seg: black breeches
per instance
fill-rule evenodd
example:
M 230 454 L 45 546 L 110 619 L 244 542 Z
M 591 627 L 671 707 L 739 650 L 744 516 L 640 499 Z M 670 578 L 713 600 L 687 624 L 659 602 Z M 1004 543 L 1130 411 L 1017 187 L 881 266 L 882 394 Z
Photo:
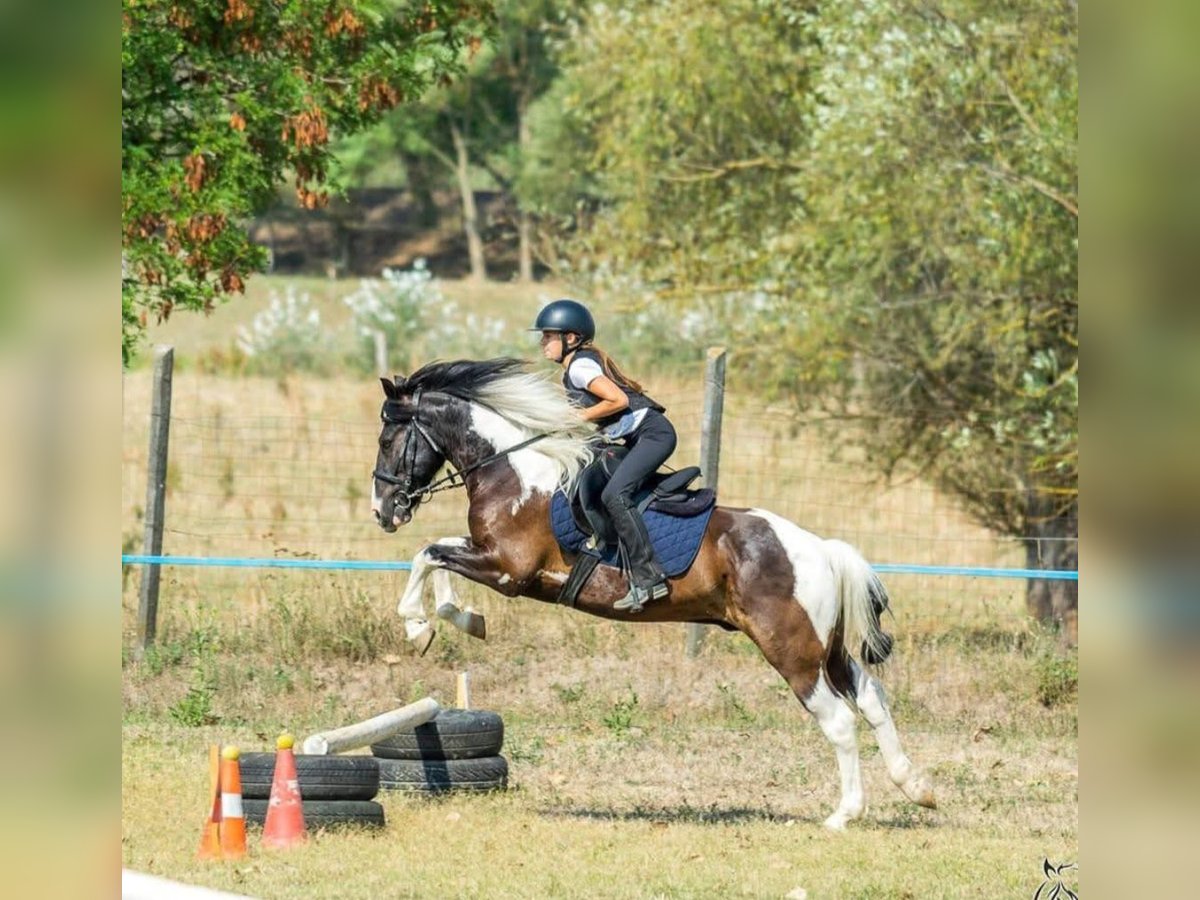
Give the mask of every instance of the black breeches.
M 656 559 L 642 517 L 631 501 L 635 490 L 648 475 L 656 471 L 675 449 L 677 438 L 674 428 L 666 417 L 655 410 L 650 410 L 636 433 L 625 441 L 629 451 L 601 493 L 601 500 L 607 511 L 620 539 L 632 580 L 641 587 L 648 587 L 660 581 L 665 577 Z
M 621 462 L 603 490 L 601 500 L 607 509 L 617 503 L 628 504 L 635 490 L 647 476 L 656 471 L 670 456 L 676 447 L 677 437 L 673 426 L 667 418 L 655 410 L 649 410 L 638 431 L 625 441 L 629 451 Z

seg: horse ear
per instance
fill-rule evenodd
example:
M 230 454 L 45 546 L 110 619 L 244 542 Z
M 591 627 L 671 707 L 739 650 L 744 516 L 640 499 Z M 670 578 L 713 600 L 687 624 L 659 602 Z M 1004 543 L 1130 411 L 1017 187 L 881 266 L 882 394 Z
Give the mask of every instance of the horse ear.
M 394 385 L 389 379 L 380 377 L 380 381 L 384 391 L 385 395 L 388 399 L 395 399 L 397 393 Z

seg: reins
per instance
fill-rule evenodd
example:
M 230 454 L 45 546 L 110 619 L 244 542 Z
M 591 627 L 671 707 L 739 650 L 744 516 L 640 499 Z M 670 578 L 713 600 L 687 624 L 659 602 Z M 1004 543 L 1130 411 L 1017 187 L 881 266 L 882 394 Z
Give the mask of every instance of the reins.
M 452 470 L 449 474 L 421 488 L 410 490 L 412 476 L 408 474 L 401 478 L 378 469 L 373 471 L 373 477 L 402 488 L 397 497 L 397 501 L 403 498 L 403 503 L 397 502 L 397 506 L 406 509 L 411 509 L 423 502 L 432 494 L 465 486 L 465 479 L 467 475 L 545 438 L 546 434 L 536 435 L 504 450 L 496 452 L 462 469 L 455 470 L 449 458 L 419 420 L 421 390 L 417 390 L 414 399 L 416 408 L 413 415 L 397 417 L 388 415 L 386 402 L 381 416 L 387 424 L 402 424 L 407 421 L 414 425 L 406 437 L 405 445 L 400 455 L 400 464 L 405 460 L 414 430 L 422 437 L 436 454 L 443 457 Z

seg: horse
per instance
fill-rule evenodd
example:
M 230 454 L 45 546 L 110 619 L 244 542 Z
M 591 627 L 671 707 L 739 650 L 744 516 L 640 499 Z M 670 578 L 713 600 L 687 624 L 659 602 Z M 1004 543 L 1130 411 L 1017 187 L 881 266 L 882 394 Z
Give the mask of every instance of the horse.
M 385 396 L 372 491 L 372 514 L 389 534 L 411 521 L 420 503 L 439 491 L 462 485 L 468 494 L 467 534 L 442 538 L 418 550 L 398 606 L 409 639 L 422 654 L 435 634 L 422 602 L 426 582 L 432 580 L 438 616 L 480 638 L 487 633 L 482 615 L 458 608 L 451 572 L 506 596 L 555 602 L 572 566 L 574 556 L 561 549 L 549 525 L 553 492 L 570 487 L 592 455 L 596 435 L 555 382 L 530 372 L 521 360 L 431 362 L 409 376 L 381 380 Z M 873 728 L 891 780 L 911 802 L 936 809 L 932 778 L 905 755 L 882 686 L 869 667 L 884 662 L 893 644 L 879 622 L 889 600 L 882 584 L 865 559 L 846 542 L 822 539 L 768 510 L 717 506 L 713 509 L 691 568 L 669 580 L 669 594 L 637 612 L 615 610 L 612 604 L 628 590 L 624 573 L 616 566 L 598 565 L 573 604 L 582 612 L 616 621 L 706 623 L 745 633 L 787 683 L 835 748 L 841 783 L 840 803 L 823 825 L 838 831 L 865 813 L 853 704 Z M 454 471 L 435 482 L 434 477 L 447 463 Z

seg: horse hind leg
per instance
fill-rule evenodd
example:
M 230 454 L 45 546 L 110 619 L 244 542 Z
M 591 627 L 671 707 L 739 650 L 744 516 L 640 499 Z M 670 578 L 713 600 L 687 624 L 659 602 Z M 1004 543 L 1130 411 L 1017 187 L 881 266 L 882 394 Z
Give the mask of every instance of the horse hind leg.
M 835 692 L 829 682 L 826 672 L 821 670 L 811 691 L 801 702 L 813 714 L 822 730 L 835 749 L 841 780 L 841 799 L 838 807 L 824 822 L 825 827 L 835 830 L 844 830 L 848 822 L 861 817 L 866 809 L 856 735 L 856 716 L 844 699 Z
M 745 621 L 743 629 L 759 647 L 770 664 L 783 676 L 801 703 L 816 719 L 822 731 L 834 747 L 841 781 L 841 799 L 834 813 L 823 823 L 832 830 L 844 830 L 848 822 L 861 817 L 866 809 L 856 735 L 857 716 L 844 697 L 832 687 L 825 666 L 826 652 L 800 605 L 789 600 L 779 606 L 774 618 L 759 627 L 752 616 Z
M 891 779 L 910 800 L 922 807 L 936 809 L 933 781 L 927 773 L 916 766 L 903 751 L 897 731 L 887 703 L 886 693 L 881 683 L 852 659 L 848 659 L 850 674 L 854 684 L 854 696 L 859 709 L 872 727 Z

